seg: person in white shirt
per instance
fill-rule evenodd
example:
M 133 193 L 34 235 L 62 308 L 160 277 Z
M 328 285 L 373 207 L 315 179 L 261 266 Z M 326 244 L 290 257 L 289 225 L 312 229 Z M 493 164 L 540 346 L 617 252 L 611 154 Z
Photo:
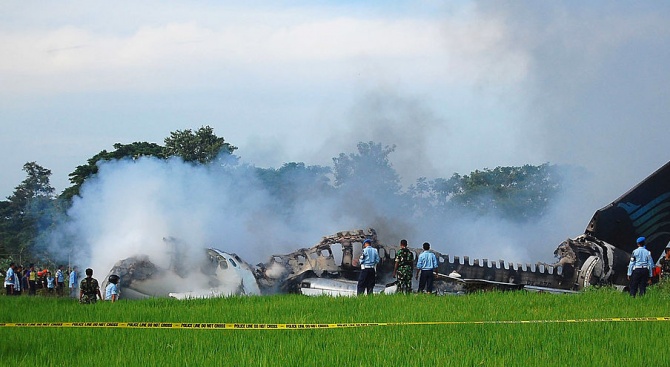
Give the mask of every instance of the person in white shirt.
M 13 295 L 14 291 L 15 277 L 15 263 L 11 262 L 5 276 L 4 284 L 6 289 L 7 295 Z

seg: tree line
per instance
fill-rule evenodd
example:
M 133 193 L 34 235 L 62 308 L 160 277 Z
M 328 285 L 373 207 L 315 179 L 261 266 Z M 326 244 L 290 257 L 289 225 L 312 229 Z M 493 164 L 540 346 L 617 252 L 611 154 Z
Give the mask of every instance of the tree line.
M 476 170 L 467 175 L 454 174 L 448 178 L 419 178 L 411 185 L 403 190 L 400 177 L 393 167 L 389 158 L 396 148 L 371 141 L 357 143 L 356 152 L 334 156 L 332 167 L 309 165 L 299 162 L 288 162 L 277 168 L 264 168 L 245 166 L 274 200 L 278 215 L 305 199 L 348 194 L 373 198 L 383 197 L 385 205 L 399 207 L 411 216 L 449 215 L 449 213 L 467 213 L 474 216 L 495 215 L 514 221 L 530 221 L 542 218 L 562 186 L 560 170 L 557 166 L 548 164 Z M 158 159 L 181 159 L 195 165 L 209 165 L 223 169 L 242 165 L 234 153 L 237 148 L 216 135 L 211 127 L 205 126 L 194 131 L 190 129 L 173 131 L 164 140 L 164 145 L 142 142 L 126 144 L 116 143 L 111 151 L 103 150 L 89 159 L 68 175 L 71 185 L 58 195 L 50 183 L 51 171 L 34 162 L 27 162 L 23 167 L 26 177 L 4 201 L 0 201 L 0 262 L 21 261 L 21 258 L 56 262 L 64 259 L 51 259 L 40 242 L 44 240 L 41 236 L 61 221 L 75 196 L 79 196 L 82 185 L 98 173 L 98 164 L 103 161 L 120 160 L 134 161 L 142 157 L 154 157 Z

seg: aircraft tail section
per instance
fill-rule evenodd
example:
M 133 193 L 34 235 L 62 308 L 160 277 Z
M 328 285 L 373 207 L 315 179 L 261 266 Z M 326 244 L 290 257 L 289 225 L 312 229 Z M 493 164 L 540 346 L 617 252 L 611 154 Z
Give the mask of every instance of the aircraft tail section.
M 636 238 L 642 236 L 646 237 L 646 248 L 652 252 L 654 259 L 659 257 L 670 239 L 670 161 L 641 182 L 610 204 L 596 211 L 586 229 L 585 234 L 593 236 L 627 252 L 632 252 L 636 247 Z

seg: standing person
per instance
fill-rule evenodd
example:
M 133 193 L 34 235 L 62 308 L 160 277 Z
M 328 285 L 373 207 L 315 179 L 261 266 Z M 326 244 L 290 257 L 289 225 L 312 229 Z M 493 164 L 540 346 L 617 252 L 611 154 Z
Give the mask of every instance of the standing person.
M 670 280 L 670 242 L 669 242 L 666 247 L 664 251 L 664 254 L 659 261 L 659 264 L 661 268 L 661 272 L 660 279 L 662 281 L 666 281 Z
M 85 270 L 86 276 L 80 283 L 80 302 L 87 304 L 92 303 L 96 303 L 98 298 L 102 300 L 98 282 L 94 277 L 92 279 L 93 271 L 90 267 Z
M 14 286 L 13 295 L 18 296 L 20 296 L 22 292 L 22 277 L 23 279 L 22 270 L 23 270 L 22 265 L 17 265 L 14 274 Z
M 380 259 L 377 249 L 371 246 L 372 242 L 369 238 L 363 241 L 363 250 L 360 256 L 360 262 L 361 270 L 357 286 L 357 295 L 362 295 L 365 291 L 369 295 L 373 293 L 376 275 L 375 268 L 376 264 L 379 263 Z
M 636 242 L 638 247 L 632 252 L 627 274 L 630 281 L 629 287 L 631 296 L 635 297 L 639 289 L 639 295 L 641 296 L 645 294 L 647 284 L 651 284 L 651 279 L 654 265 L 651 254 L 645 247 L 645 237 L 639 237 Z
M 5 279 L 4 284 L 6 289 L 6 293 L 9 297 L 9 295 L 13 295 L 14 291 L 15 279 L 15 263 L 11 262 L 5 276 Z
M 59 265 L 55 276 L 57 284 L 56 287 L 56 292 L 58 296 L 63 296 L 64 292 L 64 282 L 63 265 Z
M 51 296 L 53 295 L 56 288 L 56 283 L 55 278 L 50 271 L 47 271 L 46 278 L 47 295 Z
M 73 298 L 77 298 L 78 292 L 78 272 L 77 274 L 78 267 L 74 266 L 71 271 L 69 277 L 69 289 L 70 297 Z
M 417 266 L 416 279 L 419 279 L 418 293 L 425 291 L 427 293 L 432 293 L 433 287 L 434 273 L 437 274 L 438 263 L 436 255 L 430 250 L 430 244 L 426 241 L 423 245 L 424 251 L 419 256 L 417 262 Z
M 28 276 L 29 286 L 29 295 L 36 295 L 36 291 L 38 275 L 36 270 L 34 266 L 35 265 L 31 263 L 29 266 L 29 272 Z
M 403 238 L 400 242 L 400 249 L 396 255 L 393 276 L 397 278 L 398 282 L 398 289 L 403 293 L 411 293 L 411 282 L 413 271 L 414 253 L 407 248 L 407 241 Z
M 23 276 L 21 278 L 21 287 L 24 293 L 29 291 L 29 283 L 28 279 L 29 271 L 27 268 L 24 268 L 23 272 Z
M 45 268 L 40 271 L 37 272 L 38 278 L 38 284 L 37 282 L 38 287 L 42 289 L 46 288 L 46 276 L 48 271 L 49 270 Z
M 105 300 L 113 302 L 117 302 L 119 294 L 118 286 L 119 276 L 114 274 L 113 274 L 109 276 L 108 280 L 108 284 L 106 288 L 105 299 Z

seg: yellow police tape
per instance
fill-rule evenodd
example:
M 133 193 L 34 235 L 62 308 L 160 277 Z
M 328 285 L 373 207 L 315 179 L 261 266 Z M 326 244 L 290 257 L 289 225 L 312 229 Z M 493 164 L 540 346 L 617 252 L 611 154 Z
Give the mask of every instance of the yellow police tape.
M 354 328 L 376 326 L 436 325 L 476 325 L 499 324 L 539 324 L 562 323 L 584 323 L 607 322 L 637 322 L 670 321 L 670 317 L 623 317 L 619 318 L 601 318 L 579 319 L 549 320 L 517 320 L 495 321 L 446 321 L 424 322 L 391 322 L 369 323 L 342 323 L 324 324 L 290 323 L 269 324 L 259 323 L 181 323 L 159 322 L 54 322 L 32 323 L 0 323 L 0 327 L 36 327 L 59 328 L 120 328 L 143 329 L 214 329 L 237 330 L 284 330 Z

